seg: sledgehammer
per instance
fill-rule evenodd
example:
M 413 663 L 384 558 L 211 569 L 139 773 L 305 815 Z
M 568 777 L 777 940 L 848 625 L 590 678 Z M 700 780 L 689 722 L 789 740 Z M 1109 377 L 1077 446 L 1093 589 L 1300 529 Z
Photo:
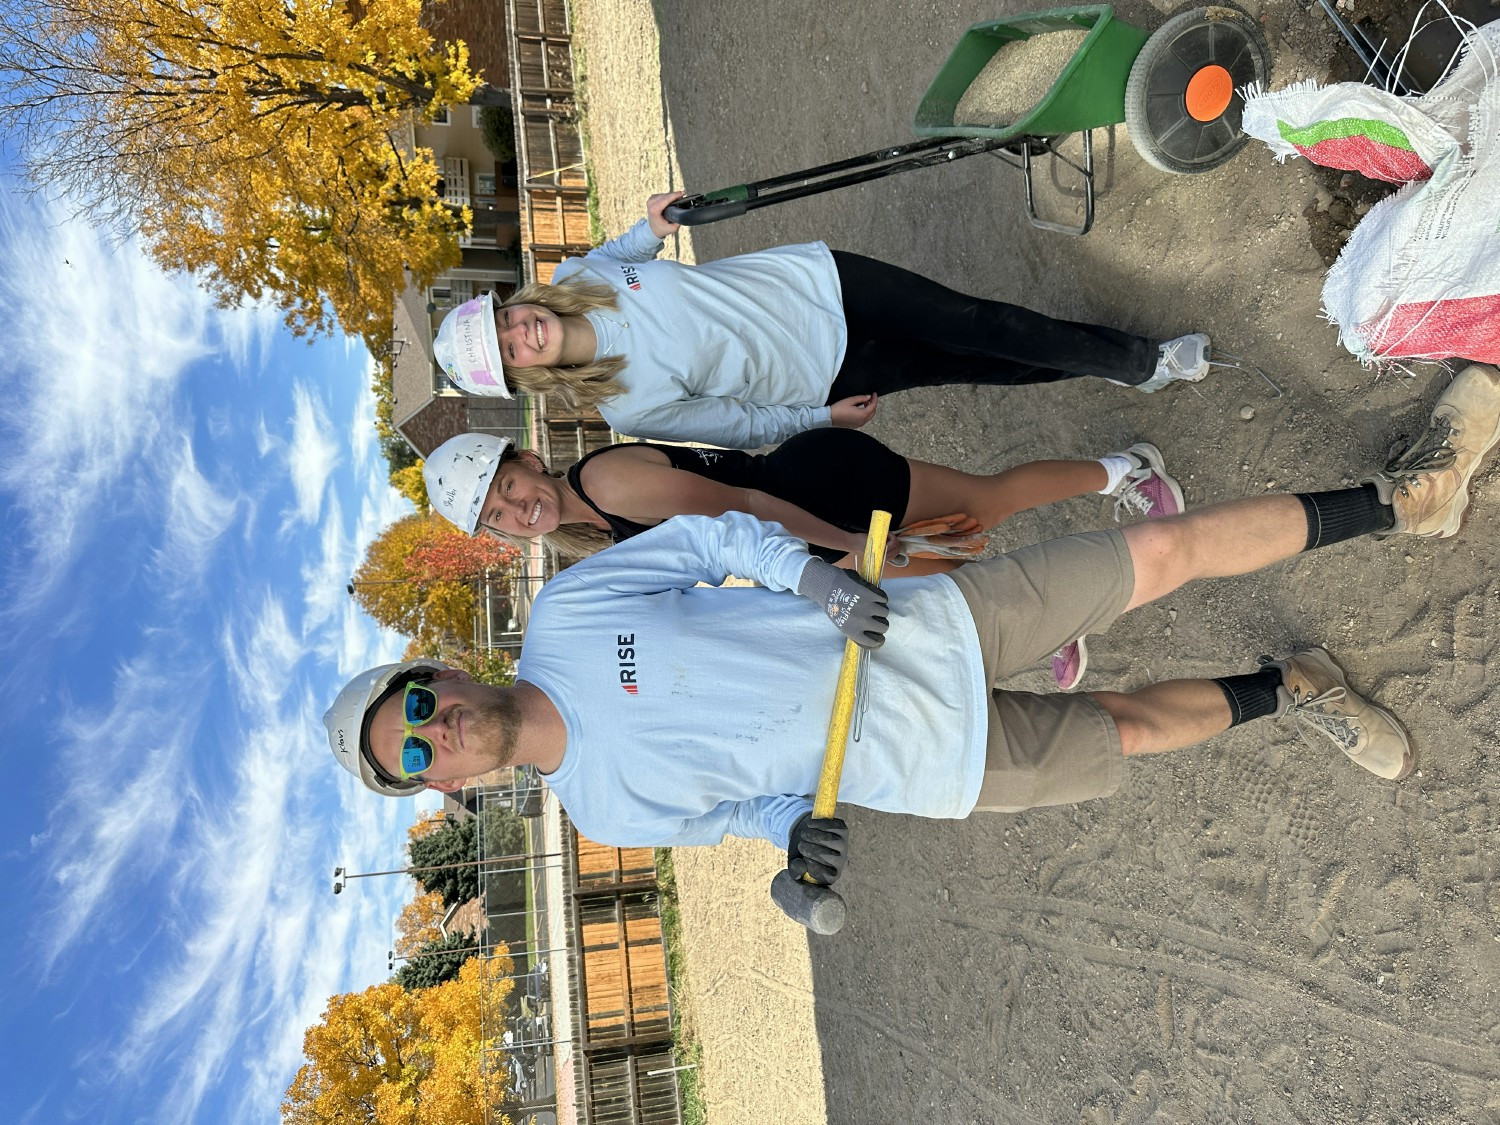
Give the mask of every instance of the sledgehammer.
M 828 818 L 834 814 L 848 737 L 854 712 L 857 676 L 861 654 L 869 652 L 850 640 L 845 645 L 825 747 L 825 753 L 812 811 L 813 818 Z M 773 877 L 770 890 L 773 901 L 791 918 L 818 934 L 830 935 L 840 931 L 846 917 L 846 907 L 842 898 L 831 888 L 811 882 L 805 875 L 800 881 L 784 869 Z M 883 569 L 891 515 L 877 509 L 872 514 L 864 555 L 861 560 L 860 575 L 868 582 L 878 585 Z

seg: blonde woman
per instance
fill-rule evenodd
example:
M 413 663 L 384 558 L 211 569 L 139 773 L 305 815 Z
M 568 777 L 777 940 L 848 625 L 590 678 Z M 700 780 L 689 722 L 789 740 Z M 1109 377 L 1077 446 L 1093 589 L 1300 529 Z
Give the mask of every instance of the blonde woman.
M 946 384 L 1014 385 L 1093 376 L 1150 393 L 1174 381 L 1199 381 L 1209 368 L 1209 339 L 1200 332 L 1162 343 L 1115 329 L 1057 320 L 1018 306 L 966 296 L 904 269 L 815 243 L 782 246 L 695 266 L 655 259 L 665 237 L 679 228 L 663 219 L 663 209 L 682 193 L 650 196 L 646 217 L 623 236 L 558 267 L 551 284 L 529 284 L 500 305 L 487 293 L 451 311 L 441 327 L 433 351 L 454 384 L 469 393 L 510 397 L 516 390 L 546 394 L 574 409 L 596 407 L 615 430 L 632 436 L 749 449 L 781 442 L 799 432 L 827 427 L 860 428 L 875 415 L 879 394 Z

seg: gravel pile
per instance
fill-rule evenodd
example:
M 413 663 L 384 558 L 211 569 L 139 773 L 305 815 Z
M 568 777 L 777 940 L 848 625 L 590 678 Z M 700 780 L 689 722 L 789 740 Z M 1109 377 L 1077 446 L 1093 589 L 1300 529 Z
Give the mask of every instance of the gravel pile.
M 1007 44 L 996 52 L 961 96 L 954 113 L 955 124 L 1000 127 L 1022 120 L 1047 92 L 1090 32 L 1086 30 L 1043 33 Z

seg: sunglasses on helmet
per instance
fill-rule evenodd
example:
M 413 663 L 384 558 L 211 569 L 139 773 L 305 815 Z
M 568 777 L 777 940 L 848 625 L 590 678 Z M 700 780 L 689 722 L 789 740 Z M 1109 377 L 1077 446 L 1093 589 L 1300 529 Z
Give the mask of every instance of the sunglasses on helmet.
M 424 683 L 410 682 L 405 685 L 403 696 L 403 716 L 405 727 L 405 738 L 402 746 L 399 771 L 401 779 L 406 780 L 420 775 L 432 766 L 434 758 L 434 748 L 428 739 L 414 733 L 412 728 L 430 721 L 437 710 L 437 699 L 434 691 Z

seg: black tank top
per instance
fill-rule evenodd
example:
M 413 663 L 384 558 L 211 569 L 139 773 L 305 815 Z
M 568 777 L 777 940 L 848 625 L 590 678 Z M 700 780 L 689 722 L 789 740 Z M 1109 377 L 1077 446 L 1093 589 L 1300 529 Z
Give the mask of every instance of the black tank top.
M 766 457 L 735 450 L 707 449 L 646 443 L 631 444 L 659 451 L 665 455 L 673 468 L 692 473 L 734 487 L 766 491 Z M 650 525 L 639 524 L 604 511 L 586 494 L 581 483 L 581 470 L 590 459 L 620 447 L 612 444 L 593 451 L 571 466 L 567 472 L 567 482 L 582 500 L 608 523 L 613 541 L 618 542 L 649 530 Z

